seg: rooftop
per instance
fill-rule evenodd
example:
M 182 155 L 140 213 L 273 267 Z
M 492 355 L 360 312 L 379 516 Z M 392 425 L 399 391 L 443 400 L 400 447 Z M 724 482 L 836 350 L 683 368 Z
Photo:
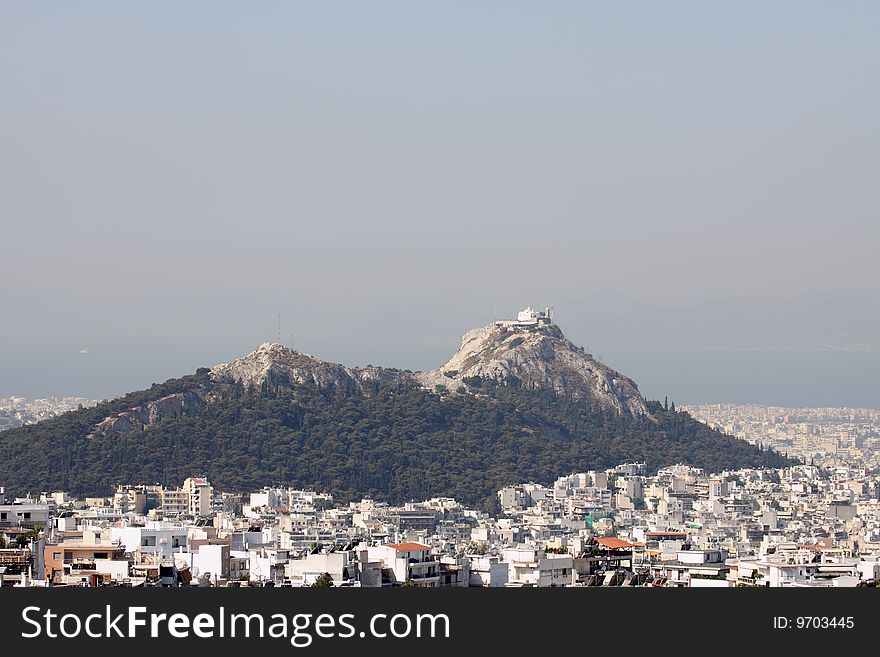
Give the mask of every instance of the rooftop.
M 411 542 L 406 542 L 398 544 L 388 544 L 388 547 L 392 547 L 399 552 L 412 551 L 416 551 L 431 550 L 430 546 L 424 545 L 419 543 Z
M 625 540 L 614 537 L 606 537 L 602 538 L 599 538 L 595 541 L 601 546 L 610 549 L 617 549 L 633 547 L 633 544 Z

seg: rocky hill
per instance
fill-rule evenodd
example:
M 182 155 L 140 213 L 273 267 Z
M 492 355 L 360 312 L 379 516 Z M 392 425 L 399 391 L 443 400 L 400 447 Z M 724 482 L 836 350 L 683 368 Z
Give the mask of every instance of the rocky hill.
M 368 495 L 391 501 L 448 494 L 469 502 L 491 500 L 498 487 L 523 480 L 550 481 L 561 474 L 630 461 L 646 461 L 651 469 L 679 461 L 714 470 L 746 466 L 780 466 L 789 460 L 713 430 L 689 417 L 642 398 L 634 382 L 600 363 L 566 339 L 559 328 L 550 323 L 517 324 L 508 322 L 468 331 L 458 352 L 439 369 L 424 373 L 377 367 L 351 368 L 303 354 L 282 345 L 266 343 L 244 357 L 107 402 L 33 425 L 4 432 L 0 441 L 0 484 L 15 494 L 41 490 L 67 490 L 77 494 L 108 494 L 117 482 L 178 484 L 185 477 L 200 473 L 224 490 L 245 491 L 269 484 L 317 487 L 346 500 Z
M 350 390 L 361 389 L 363 383 L 379 381 L 392 384 L 416 381 L 412 373 L 390 368 L 374 367 L 350 368 L 301 353 L 278 343 L 263 343 L 254 352 L 228 363 L 217 365 L 211 371 L 211 379 L 220 382 L 235 382 L 247 387 L 258 387 L 268 384 L 272 386 L 311 383 L 321 387 L 339 387 Z
M 529 389 L 551 390 L 562 397 L 596 405 L 602 408 L 633 416 L 650 415 L 635 382 L 606 366 L 567 339 L 559 327 L 553 324 L 511 325 L 493 324 L 467 331 L 458 350 L 441 368 L 427 372 L 411 372 L 379 367 L 352 368 L 322 360 L 275 343 L 264 343 L 248 355 L 212 369 L 211 376 L 215 381 L 238 382 L 245 386 L 312 383 L 322 387 L 337 387 L 360 390 L 365 382 L 381 381 L 388 384 L 414 383 L 431 390 L 468 393 L 468 379 L 491 379 L 500 384 Z
M 475 377 L 493 379 L 499 383 L 532 389 L 548 389 L 571 400 L 592 402 L 602 408 L 633 416 L 649 415 L 647 407 L 635 383 L 630 379 L 604 365 L 566 338 L 559 327 L 551 324 L 507 325 L 497 323 L 468 331 L 464 336 L 458 352 L 439 369 L 416 375 L 417 381 L 428 387 L 442 386 L 453 391 L 464 390 L 466 381 Z

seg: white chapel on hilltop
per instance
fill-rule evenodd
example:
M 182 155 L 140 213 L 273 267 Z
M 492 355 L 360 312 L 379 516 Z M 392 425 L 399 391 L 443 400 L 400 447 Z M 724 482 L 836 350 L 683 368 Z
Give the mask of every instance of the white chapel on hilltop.
M 527 326 L 546 325 L 552 323 L 551 318 L 551 309 L 548 307 L 541 311 L 534 310 L 530 307 L 527 307 L 518 313 L 516 320 L 497 320 L 494 325 L 505 327 Z

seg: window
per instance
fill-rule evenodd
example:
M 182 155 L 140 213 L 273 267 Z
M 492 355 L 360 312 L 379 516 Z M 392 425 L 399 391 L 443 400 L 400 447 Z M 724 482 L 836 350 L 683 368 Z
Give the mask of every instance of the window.
M 26 519 L 30 519 L 31 517 L 31 513 L 29 512 L 24 512 L 23 514 L 23 518 Z
M 95 553 L 94 554 L 94 559 L 107 559 L 108 557 L 108 553 L 106 552 L 97 552 Z
M 52 557 L 53 560 L 60 560 L 61 558 L 61 553 L 59 552 L 53 552 Z
M 3 512 L 4 513 L 0 513 L 0 521 L 4 521 L 7 520 L 7 513 Z

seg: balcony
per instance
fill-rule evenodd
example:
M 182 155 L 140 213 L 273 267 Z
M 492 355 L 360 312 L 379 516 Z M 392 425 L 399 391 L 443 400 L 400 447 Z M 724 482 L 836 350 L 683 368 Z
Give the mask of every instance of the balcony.
M 408 564 L 420 564 L 435 563 L 439 563 L 438 559 L 434 557 L 429 556 L 421 559 L 412 558 L 408 559 Z

